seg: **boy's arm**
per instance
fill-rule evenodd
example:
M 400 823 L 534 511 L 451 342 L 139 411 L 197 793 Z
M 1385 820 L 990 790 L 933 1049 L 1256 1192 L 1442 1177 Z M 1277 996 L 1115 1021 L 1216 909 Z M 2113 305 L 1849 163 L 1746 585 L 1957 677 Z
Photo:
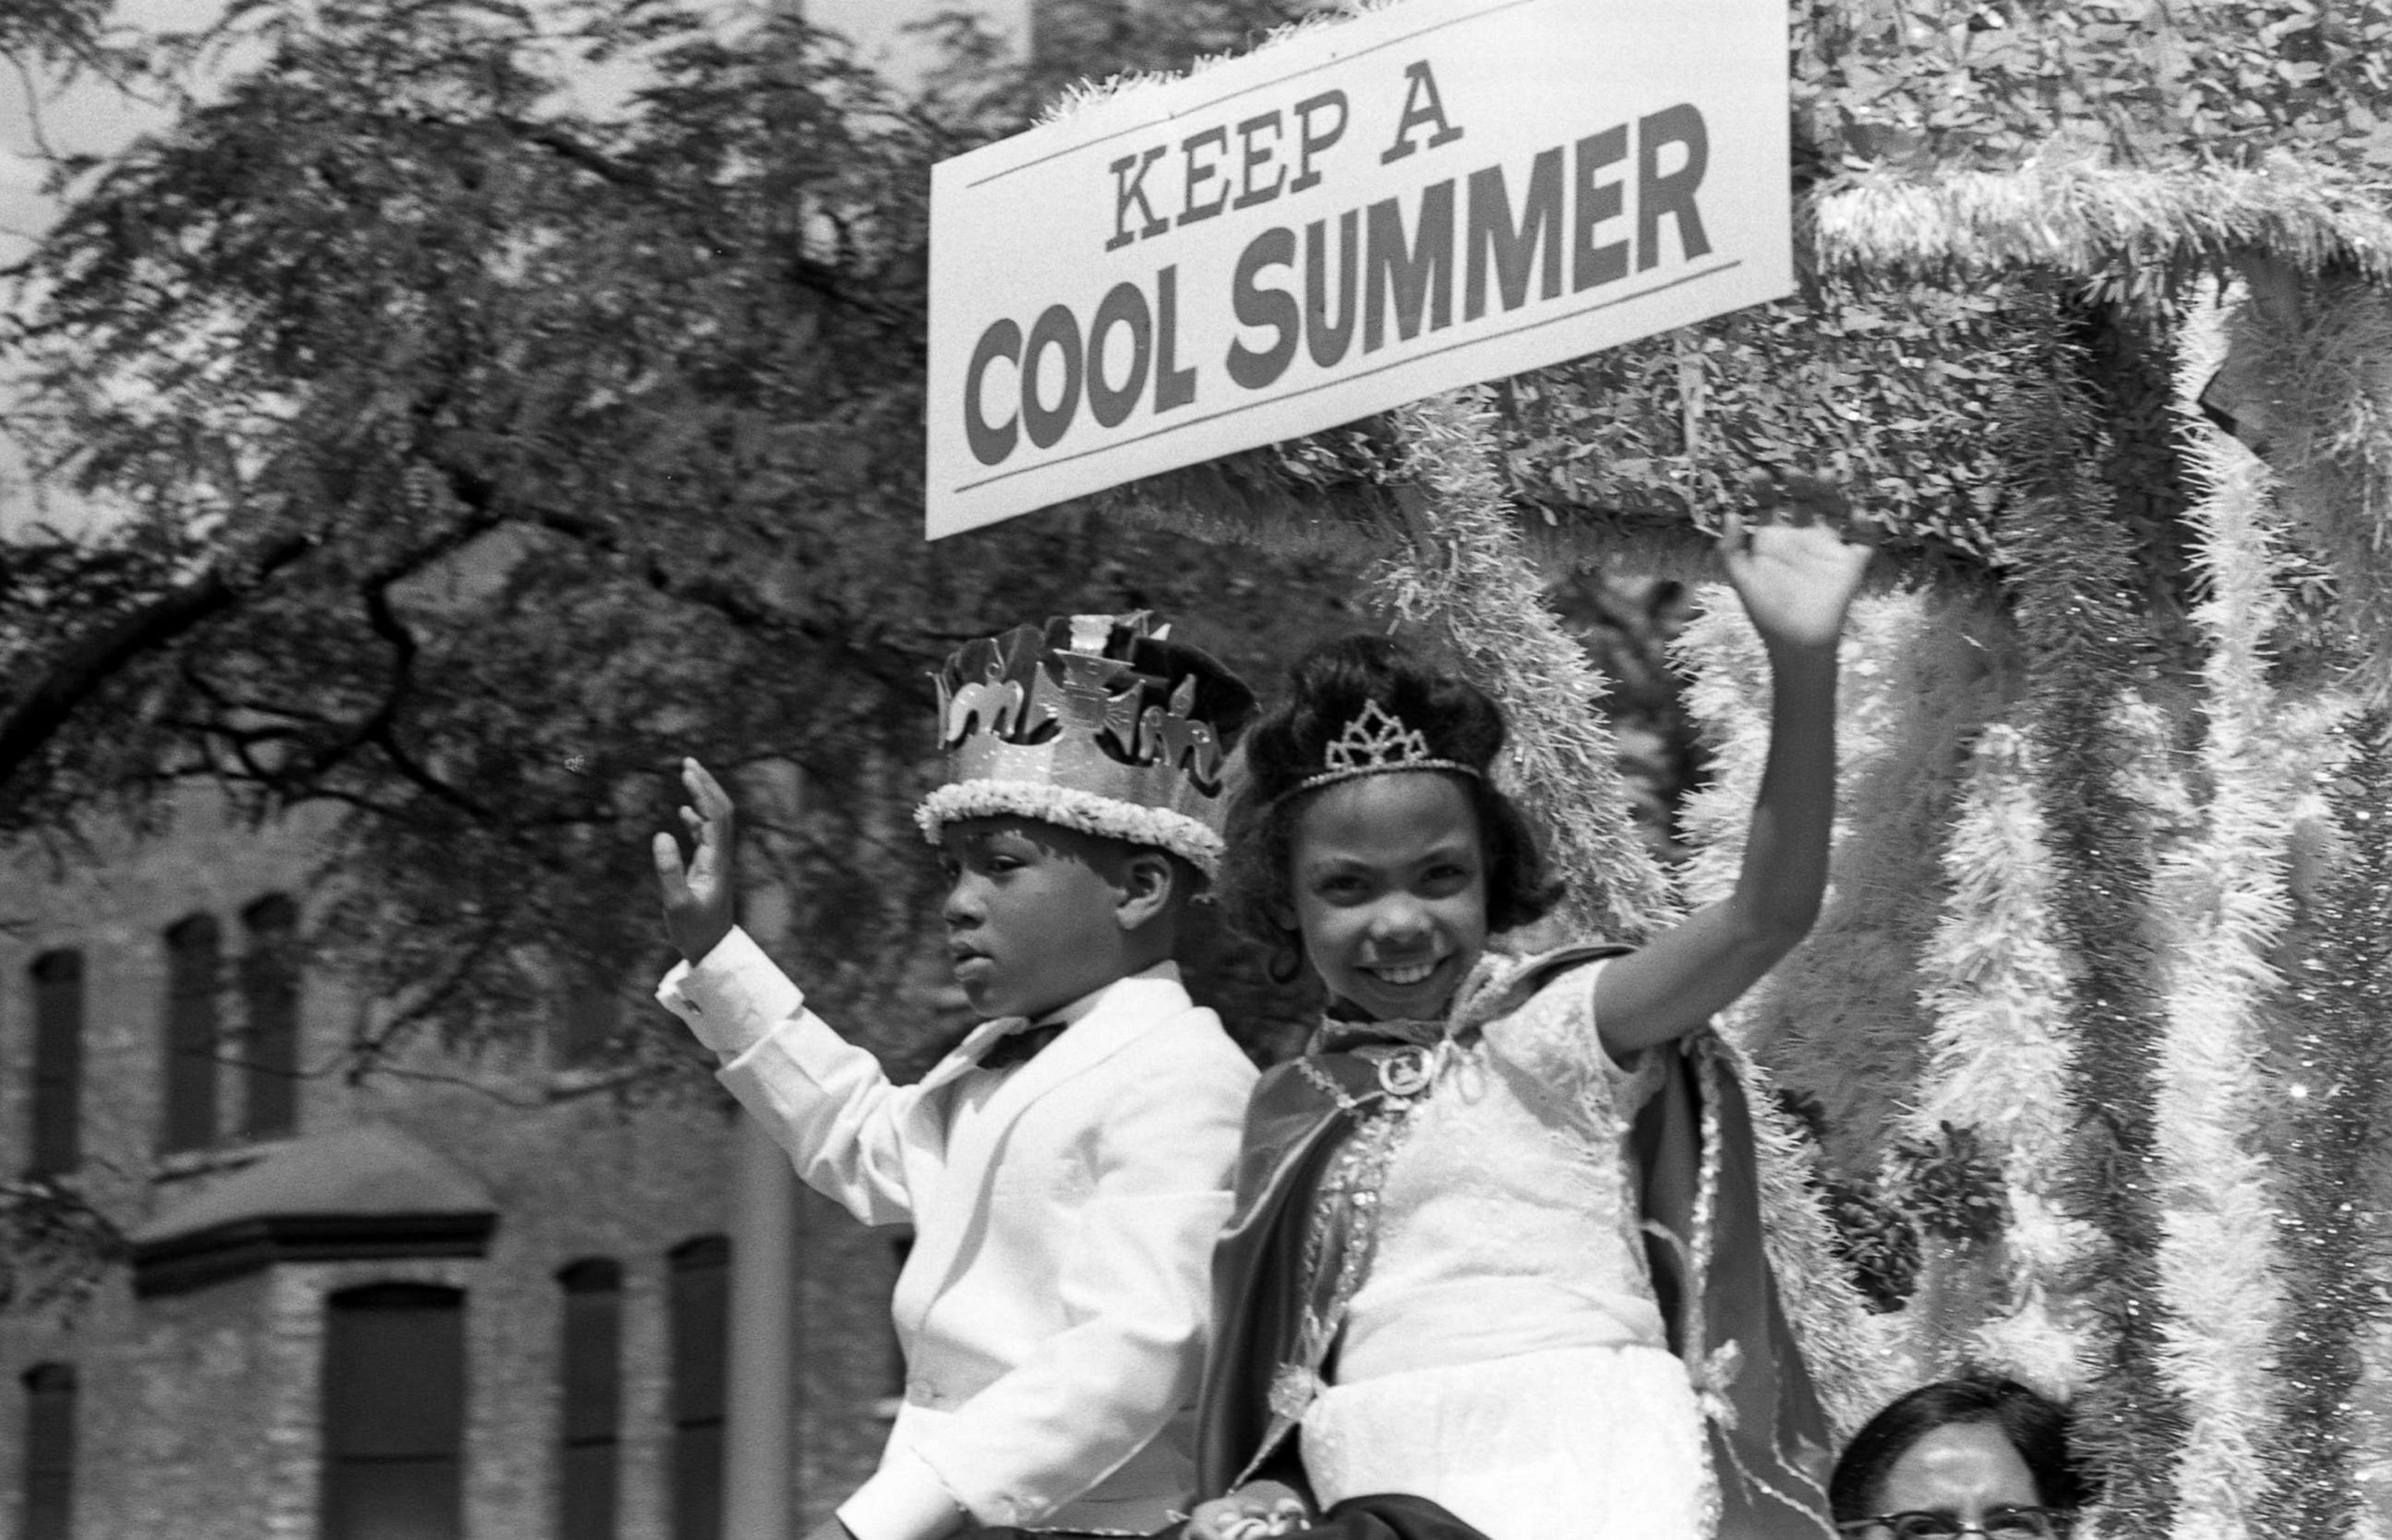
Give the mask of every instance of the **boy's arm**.
M 869 1224 L 898 1223 L 912 1216 L 912 1199 L 905 1168 L 906 1121 L 920 1093 L 890 1083 L 876 1056 L 844 1040 L 805 1006 L 802 992 L 742 929 L 734 927 L 696 964 L 677 964 L 657 989 L 657 998 L 722 1059 L 717 1077 L 789 1155 L 800 1177 Z
M 656 995 L 722 1061 L 718 1076 L 790 1155 L 800 1176 L 868 1223 L 892 1223 L 910 1216 L 902 1125 L 916 1094 L 891 1086 L 873 1055 L 845 1042 L 804 1006 L 803 994 L 734 921 L 735 810 L 727 792 L 695 758 L 683 760 L 681 780 L 690 800 L 679 812 L 694 847 L 686 868 L 672 835 L 658 833 L 652 843 L 668 930 L 685 961 L 667 975 Z
M 1193 1053 L 1139 1064 L 1136 1077 L 1103 1089 L 1099 1171 L 1069 1235 L 1056 1237 L 1060 1264 L 1055 1288 L 1068 1325 L 916 1440 L 917 1454 L 946 1493 L 983 1524 L 1032 1523 L 1086 1492 L 1126 1462 L 1194 1398 L 1211 1302 L 1210 1269 L 1215 1237 L 1230 1211 L 1229 1179 L 1254 1072 L 1224 1040 Z M 861 1540 L 913 1540 L 860 1529 Z
M 1869 559 L 1867 547 L 1851 545 L 1826 521 L 1764 523 L 1751 529 L 1748 545 L 1739 521 L 1731 520 L 1723 542 L 1729 575 L 1767 649 L 1771 674 L 1771 739 L 1737 881 L 1732 893 L 1603 969 L 1596 980 L 1595 1016 L 1604 1046 L 1617 1058 L 1693 1030 L 1743 993 L 1801 939 L 1815 918 L 1826 886 L 1835 801 L 1836 655 L 1845 613 Z M 1833 492 L 1798 477 L 1797 500 L 1825 503 Z

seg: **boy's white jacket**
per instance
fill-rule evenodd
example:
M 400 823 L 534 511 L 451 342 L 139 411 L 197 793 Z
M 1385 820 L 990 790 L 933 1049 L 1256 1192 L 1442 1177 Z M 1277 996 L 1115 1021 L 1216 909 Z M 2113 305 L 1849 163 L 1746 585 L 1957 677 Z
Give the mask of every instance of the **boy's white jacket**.
M 959 1505 L 980 1522 L 1151 1533 L 1193 1496 L 1192 1412 L 1209 1311 L 1212 1245 L 1230 1209 L 1230 1173 L 1255 1072 L 1209 1010 L 1193 1005 L 1171 964 L 1110 984 L 1046 1048 L 999 1083 L 950 1143 L 950 1115 L 960 1089 L 982 1082 L 978 1057 L 1016 1021 L 985 1022 L 915 1086 L 892 1085 L 871 1054 L 844 1041 L 804 1006 L 801 993 L 744 932 L 736 930 L 695 967 L 676 966 L 656 992 L 723 1061 L 719 1077 L 791 1156 L 800 1176 L 868 1223 L 913 1223 L 916 1236 L 891 1303 L 909 1381 L 879 1471 L 838 1512 L 861 1540 L 909 1540 L 944 1526 Z

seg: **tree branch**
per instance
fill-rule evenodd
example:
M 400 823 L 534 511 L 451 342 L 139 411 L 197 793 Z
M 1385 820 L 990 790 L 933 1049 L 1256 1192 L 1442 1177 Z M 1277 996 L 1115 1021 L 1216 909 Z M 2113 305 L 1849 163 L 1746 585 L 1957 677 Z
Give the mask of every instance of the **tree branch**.
M 312 537 L 292 535 L 244 564 L 253 576 L 249 581 L 236 581 L 223 563 L 171 589 L 155 602 L 117 619 L 73 646 L 0 717 L 0 783 L 9 779 L 49 742 L 72 715 L 121 671 L 144 655 L 165 647 L 208 620 L 231 610 L 243 601 L 250 586 L 293 563 L 314 548 Z
M 558 127 L 510 117 L 500 117 L 499 123 L 526 141 L 549 151 L 613 186 L 651 198 L 660 203 L 693 209 L 691 200 L 656 177 L 606 155 Z M 853 292 L 840 282 L 837 269 L 811 260 L 800 253 L 790 256 L 786 270 L 797 286 L 876 320 L 902 323 L 909 318 L 906 312 L 879 299 Z M 839 224 L 844 240 L 846 225 Z
M 667 200 L 670 190 L 648 174 L 613 159 L 556 126 L 502 115 L 496 120 L 503 127 L 530 143 L 548 150 L 613 185 Z

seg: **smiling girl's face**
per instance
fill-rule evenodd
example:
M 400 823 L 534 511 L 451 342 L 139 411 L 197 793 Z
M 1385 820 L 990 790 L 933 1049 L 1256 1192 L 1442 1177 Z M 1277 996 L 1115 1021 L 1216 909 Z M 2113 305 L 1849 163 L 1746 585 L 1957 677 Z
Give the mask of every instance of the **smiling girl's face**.
M 1488 936 L 1487 857 L 1474 802 L 1458 778 L 1437 771 L 1403 771 L 1359 777 L 1325 786 L 1298 809 L 1291 848 L 1294 925 L 1301 934 L 1306 957 L 1333 997 L 1364 1015 L 1376 1019 L 1436 1018 L 1482 951 Z

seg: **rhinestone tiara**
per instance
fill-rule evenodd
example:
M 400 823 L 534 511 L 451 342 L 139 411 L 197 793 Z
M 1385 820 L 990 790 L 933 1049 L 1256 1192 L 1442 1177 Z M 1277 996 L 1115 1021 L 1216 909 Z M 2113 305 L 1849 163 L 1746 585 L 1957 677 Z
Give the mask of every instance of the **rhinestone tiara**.
M 1323 769 L 1301 780 L 1284 795 L 1289 796 L 1353 778 L 1398 771 L 1445 770 L 1483 780 L 1483 773 L 1476 766 L 1433 755 L 1424 734 L 1373 699 L 1369 699 L 1323 751 Z

